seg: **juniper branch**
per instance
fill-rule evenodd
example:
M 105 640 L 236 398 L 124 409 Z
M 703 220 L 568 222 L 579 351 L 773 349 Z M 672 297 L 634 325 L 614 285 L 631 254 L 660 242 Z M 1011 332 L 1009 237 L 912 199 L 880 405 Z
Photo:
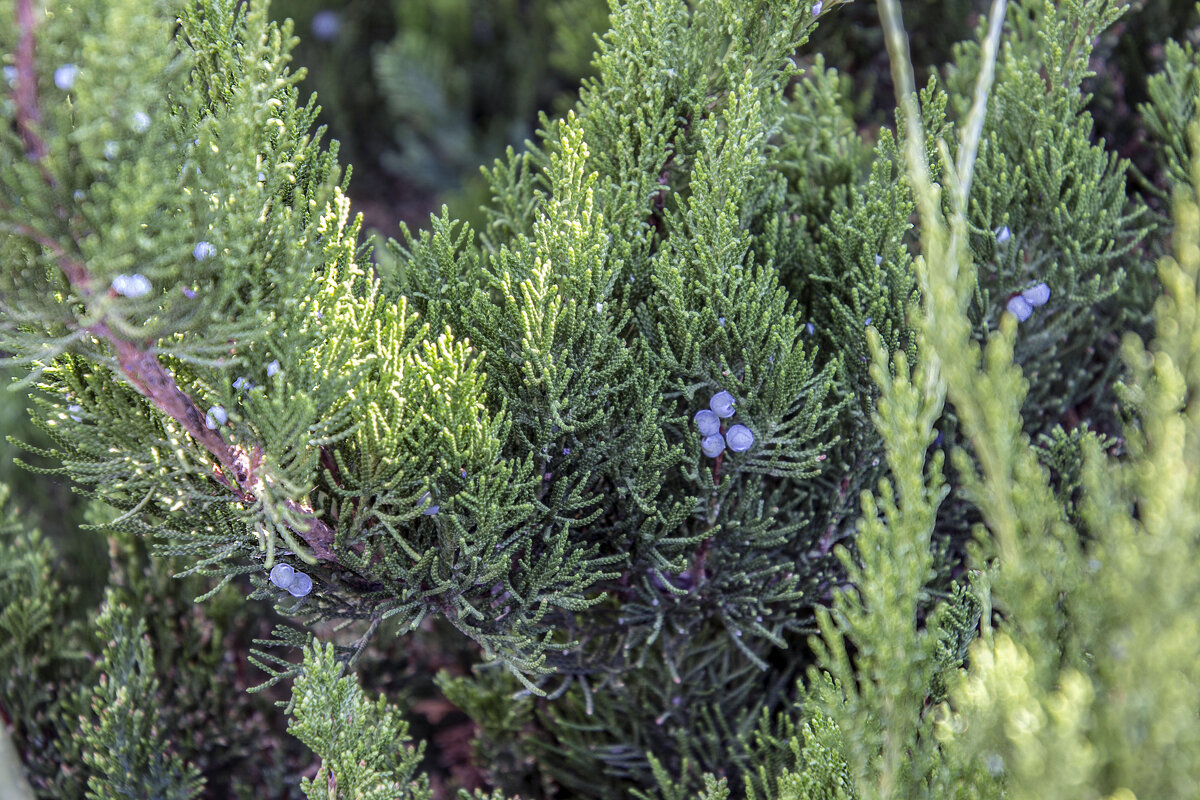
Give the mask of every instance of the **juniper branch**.
M 37 132 L 36 127 L 40 120 L 40 114 L 37 102 L 34 56 L 35 44 L 34 29 L 36 24 L 32 0 L 17 0 L 17 20 L 20 33 L 16 55 L 17 83 L 15 90 L 16 108 L 18 127 L 28 152 L 34 161 L 40 161 L 46 151 L 45 143 Z
M 108 343 L 115 353 L 120 372 L 136 390 L 151 401 L 159 410 L 179 423 L 215 460 L 212 478 L 227 488 L 244 505 L 256 504 L 263 489 L 263 478 L 254 472 L 260 450 L 256 447 L 249 452 L 226 442 L 218 432 L 205 424 L 205 416 L 193 398 L 179 388 L 174 378 L 154 354 L 114 334 L 104 317 L 95 323 L 81 327 L 89 334 Z M 17 105 L 18 117 L 28 160 L 40 164 L 46 153 L 45 145 L 34 128 L 40 116 L 33 62 L 35 23 L 31 0 L 18 0 L 17 9 L 19 28 Z M 312 509 L 287 497 L 282 504 L 296 518 L 287 524 L 311 547 L 318 560 L 336 561 L 332 548 L 335 535 L 329 525 L 317 518 Z M 94 282 L 85 265 L 71 257 L 55 239 L 30 225 L 16 225 L 17 231 L 51 252 L 69 284 L 81 297 L 88 298 L 96 293 Z M 48 183 L 53 185 L 53 179 L 43 166 L 42 173 Z

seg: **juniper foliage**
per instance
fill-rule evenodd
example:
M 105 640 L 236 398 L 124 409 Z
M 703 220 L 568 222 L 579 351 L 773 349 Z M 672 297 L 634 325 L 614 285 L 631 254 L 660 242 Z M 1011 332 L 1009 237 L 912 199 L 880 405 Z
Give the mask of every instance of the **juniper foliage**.
M 302 673 L 294 682 L 289 730 L 322 759 L 320 770 L 312 779 L 303 779 L 301 786 L 310 800 L 347 796 L 369 800 L 404 798 L 427 800 L 432 796 L 425 775 L 415 776 L 422 748 L 408 745 L 407 724 L 382 696 L 373 703 L 366 699 L 353 677 L 342 674 L 345 665 L 338 662 L 333 646 L 314 645 L 306 650 Z
M 1155 150 L 1159 162 L 1157 166 L 1164 179 L 1164 186 L 1153 187 L 1163 201 L 1171 200 L 1169 189 L 1190 188 L 1189 172 L 1193 154 L 1189 132 L 1190 121 L 1195 117 L 1197 96 L 1200 92 L 1200 61 L 1192 42 L 1170 39 L 1165 42 L 1165 62 L 1161 71 L 1149 77 L 1147 84 L 1148 101 L 1139 107 L 1147 132 L 1159 145 Z
M 1122 10 L 1106 0 L 995 2 L 990 22 L 919 95 L 902 65 L 895 3 L 883 3 L 900 96 L 897 127 L 869 142 L 857 130 L 848 75 L 796 61 L 816 26 L 843 2 L 617 0 L 576 106 L 483 172 L 493 198 L 479 230 L 444 210 L 372 263 L 338 163 L 287 65 L 296 39 L 257 2 L 79 2 L 40 14 L 22 0 L 0 27 L 0 49 L 14 68 L 0 128 L 0 349 L 26 370 L 32 418 L 54 445 L 25 445 L 99 504 L 128 598 L 190 595 L 230 625 L 229 597 L 241 589 L 286 619 L 248 656 L 267 676 L 235 720 L 293 680 L 291 731 L 322 760 L 307 796 L 432 796 L 400 711 L 365 699 L 349 670 L 373 641 L 442 621 L 479 649 L 479 670 L 437 682 L 478 728 L 476 757 L 497 792 L 534 796 L 993 796 L 1034 790 L 1033 752 L 1052 752 L 1112 793 L 1122 780 L 1167 795 L 1189 775 L 1179 764 L 1154 777 L 1111 748 L 1144 709 L 1097 710 L 1102 688 L 1131 693 L 1130 676 L 1093 658 L 1112 629 L 1150 652 L 1117 588 L 1149 581 L 1131 549 L 1135 529 L 1177 548 L 1169 501 L 1187 496 L 1186 469 L 1152 467 L 1188 381 L 1164 365 L 1188 360 L 1186 296 L 1194 252 L 1161 270 L 1176 305 L 1160 304 L 1161 368 L 1127 345 L 1129 462 L 1103 461 L 1103 438 L 1069 427 L 1110 397 L 1117 331 L 1144 323 L 1158 286 L 1141 254 L 1156 222 L 1126 186 L 1127 165 L 1094 140 L 1083 88 L 1093 40 Z M 215 653 L 161 648 L 196 641 L 172 603 L 160 618 L 107 604 L 101 676 L 56 662 L 49 550 L 30 534 L 14 547 L 27 591 L 2 597 L 16 646 L 3 651 L 23 754 L 39 736 L 63 735 L 57 755 L 26 757 L 32 781 L 65 764 L 100 797 L 117 774 L 107 756 L 128 753 L 142 778 L 187 797 L 221 768 L 202 746 L 151 759 L 146 748 L 192 698 L 147 708 L 115 689 L 116 674 L 159 697 L 162 673 L 202 686 L 184 665 Z M 724 391 L 751 447 L 706 455 L 693 415 Z M 1170 73 L 1152 103 L 1169 164 L 1182 163 Z M 1083 715 L 1017 738 L 1004 715 L 1032 708 Z M 1006 296 L 1045 282 L 1052 297 L 1017 326 Z M 957 563 L 938 541 L 975 516 L 978 541 Z M 311 576 L 312 592 L 297 598 L 266 579 L 279 563 Z M 43 677 L 80 688 L 59 704 L 20 688 Z M 1087 582 L 1092 555 L 1103 565 L 1124 557 L 1131 573 Z M 286 790 L 284 754 L 258 778 Z M 91 713 L 88 732 L 62 735 L 63 718 Z M 1186 579 L 1153 589 L 1165 609 Z M 145 562 L 130 533 L 151 542 L 157 569 Z M 1145 658 L 1136 667 L 1165 683 L 1162 663 Z M 1185 198 L 1176 235 L 1195 236 Z M 1183 624 L 1164 633 L 1187 658 Z M 1094 740 L 1104 760 L 1080 761 Z
M 1188 387 L 1193 383 L 1197 341 L 1191 333 L 1197 304 L 1199 213 L 1194 200 L 1200 165 L 1176 194 L 1176 255 L 1157 266 L 1166 291 L 1156 305 L 1156 338 L 1148 348 L 1134 333 L 1126 336 L 1121 350 L 1132 374 L 1122 393 L 1134 413 L 1125 428 L 1130 458 L 1112 459 L 1095 433 L 1056 434 L 1057 452 L 1075 451 L 1075 474 L 1065 481 L 1082 492 L 1078 507 L 1057 498 L 1022 429 L 1020 410 L 1028 384 L 1014 360 L 1015 325 L 1010 317 L 983 348 L 970 344 L 967 309 L 973 267 L 954 242 L 968 232 L 965 208 L 942 220 L 919 154 L 910 150 L 908 164 L 918 195 L 924 195 L 921 263 L 931 287 L 923 308 L 922 354 L 912 381 L 902 368 L 887 376 L 884 348 L 876 348 L 877 375 L 883 391 L 878 418 L 891 457 L 918 456 L 931 431 L 920 409 L 933 409 L 947 397 L 957 405 L 974 454 L 956 448 L 952 454 L 984 519 L 973 558 L 971 593 L 984 608 L 966 669 L 936 667 L 929 647 L 947 618 L 935 613 L 924 631 L 912 629 L 910 615 L 894 616 L 894 603 L 911 604 L 921 596 L 931 504 L 943 480 L 938 459 L 920 464 L 895 504 L 888 482 L 879 486 L 889 524 L 888 536 L 872 538 L 873 524 L 863 530 L 851 568 L 864 563 L 853 591 L 838 594 L 830 615 L 822 615 L 821 670 L 814 677 L 817 728 L 806 730 L 798 764 L 780 780 L 779 797 L 800 786 L 808 797 L 1037 797 L 1085 792 L 1099 796 L 1177 795 L 1195 780 L 1193 721 L 1174 713 L 1200 683 L 1176 670 L 1193 656 L 1157 649 L 1189 640 L 1190 613 L 1160 612 L 1195 591 L 1191 560 L 1194 502 L 1183 497 L 1195 475 L 1189 455 L 1197 428 Z M 915 689 L 940 668 L 947 679 L 950 701 L 933 706 Z M 923 657 L 889 661 L 890 647 L 915 646 Z M 876 497 L 864 495 L 864 509 L 873 520 Z M 853 665 L 848 659 L 847 641 L 859 648 Z
M 89 713 L 81 718 L 84 763 L 90 768 L 87 796 L 90 800 L 136 796 L 172 800 L 196 797 L 204 784 L 194 765 L 186 764 L 167 746 L 168 731 L 157 706 L 144 700 L 158 693 L 153 652 L 145 635 L 145 622 L 134 619 L 130 610 L 109 597 L 96 623 L 101 636 L 109 640 L 99 665 L 100 677 L 92 692 Z
M 82 709 L 77 705 L 78 691 L 90 673 L 78 649 L 73 652 L 68 645 L 81 634 L 67 610 L 75 592 L 55 579 L 54 554 L 48 542 L 36 528 L 25 526 L 15 505 L 9 503 L 9 488 L 0 484 L 0 528 L 4 557 L 0 562 L 0 629 L 3 633 L 0 661 L 4 673 L 2 702 L 7 727 L 30 784 L 41 793 L 60 797 L 83 796 L 86 783 L 79 775 L 59 769 L 62 763 L 81 763 L 80 743 L 73 735 L 72 717 Z

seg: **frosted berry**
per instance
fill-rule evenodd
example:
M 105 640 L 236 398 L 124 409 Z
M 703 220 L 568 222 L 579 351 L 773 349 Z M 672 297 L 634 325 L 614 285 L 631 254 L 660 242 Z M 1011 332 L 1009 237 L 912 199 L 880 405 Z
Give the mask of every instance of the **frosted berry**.
M 430 516 L 437 515 L 440 510 L 440 505 L 433 505 L 423 511 L 423 515 Z M 419 505 L 423 505 L 431 499 L 431 493 L 427 492 L 420 498 Z
M 121 274 L 114 277 L 111 283 L 112 289 L 117 293 L 124 296 L 134 298 L 143 296 L 149 293 L 152 288 L 150 281 L 143 275 L 138 272 L 131 275 Z
M 1010 228 L 1006 225 L 1005 225 L 998 228 L 994 231 L 997 243 L 1001 245 L 1005 244 L 1011 239 L 1011 233 Z
M 225 424 L 227 420 L 227 415 L 224 409 L 220 405 L 216 405 L 209 408 L 206 414 L 206 427 L 211 430 Z
M 295 597 L 303 597 L 310 593 L 313 584 L 311 578 L 303 572 L 296 572 L 291 583 L 286 590 Z
M 1011 313 L 1021 322 L 1026 321 L 1032 313 L 1033 307 L 1022 295 L 1016 295 L 1009 299 L 1006 305 L 1007 311 Z
M 704 409 L 697 412 L 694 416 L 694 420 L 698 429 L 702 436 L 710 436 L 718 432 L 720 427 L 720 419 L 712 410 Z
M 149 115 L 140 110 L 133 113 L 131 120 L 131 126 L 136 133 L 143 133 L 150 128 L 151 121 Z
M 716 433 L 705 437 L 701 440 L 701 446 L 705 455 L 711 458 L 715 458 L 721 454 L 725 448 L 725 439 L 720 433 Z
M 273 360 L 267 364 L 267 376 L 272 377 L 280 371 L 280 364 L 278 360 Z
M 57 68 L 54 73 L 54 84 L 60 89 L 64 91 L 70 90 L 73 86 L 79 71 L 76 65 L 69 63 Z
M 1051 291 L 1047 284 L 1040 283 L 1030 288 L 1026 289 L 1021 292 L 1021 296 L 1033 307 L 1038 307 L 1045 304 L 1049 299 L 1051 295 Z
M 710 407 L 717 416 L 723 418 L 731 417 L 735 413 L 734 406 L 735 404 L 733 396 L 727 391 L 721 391 L 714 395 L 710 401 Z
M 744 452 L 750 448 L 754 442 L 754 436 L 750 429 L 742 425 L 738 424 L 730 427 L 726 433 L 725 436 L 729 449 L 735 452 Z
M 280 563 L 274 566 L 269 574 L 270 581 L 277 587 L 281 589 L 286 589 L 293 584 L 295 576 L 295 571 L 290 565 Z
M 215 255 L 216 251 L 215 247 L 210 243 L 206 241 L 200 241 L 195 246 L 193 250 L 193 255 L 196 260 L 201 261 L 205 260 Z

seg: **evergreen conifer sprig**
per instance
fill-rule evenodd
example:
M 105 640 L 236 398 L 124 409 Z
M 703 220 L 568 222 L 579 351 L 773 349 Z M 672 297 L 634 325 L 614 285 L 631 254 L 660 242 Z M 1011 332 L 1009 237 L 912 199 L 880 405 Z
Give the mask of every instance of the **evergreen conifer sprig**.
M 1159 591 L 1177 598 L 1194 593 L 1194 566 L 1180 550 L 1193 547 L 1195 502 L 1183 498 L 1195 476 L 1188 456 L 1197 430 L 1186 387 L 1194 381 L 1196 284 L 1200 219 L 1194 201 L 1200 166 L 1193 167 L 1190 189 L 1180 188 L 1176 210 L 1176 257 L 1159 263 L 1165 294 L 1156 305 L 1158 337 L 1148 350 L 1130 333 L 1123 352 L 1132 374 L 1123 393 L 1136 411 L 1124 430 L 1130 444 L 1128 461 L 1106 457 L 1102 438 L 1085 431 L 1055 436 L 1066 486 L 1080 489 L 1076 504 L 1056 497 L 1023 432 L 1020 413 L 1027 385 L 1014 361 L 1015 326 L 1009 317 L 983 349 L 969 343 L 970 264 L 950 244 L 966 228 L 963 207 L 943 223 L 918 148 L 909 148 L 908 167 L 918 198 L 924 198 L 921 265 L 930 279 L 918 369 L 927 379 L 911 384 L 878 371 L 883 390 L 879 419 L 888 440 L 890 406 L 902 398 L 934 405 L 944 396 L 956 405 L 974 454 L 956 448 L 953 457 L 983 515 L 969 594 L 982 604 L 982 615 L 947 605 L 915 637 L 907 618 L 897 626 L 891 602 L 870 602 L 882 592 L 898 591 L 909 603 L 921 595 L 923 581 L 895 581 L 895 570 L 919 567 L 927 557 L 918 537 L 930 512 L 926 506 L 907 507 L 892 519 L 888 537 L 871 548 L 869 524 L 857 541 L 864 565 L 883 554 L 884 567 L 857 572 L 856 591 L 838 595 L 832 614 L 823 621 L 822 669 L 813 721 L 793 743 L 797 766 L 784 772 L 770 797 L 1035 797 L 1086 792 L 1105 797 L 1174 796 L 1195 778 L 1193 721 L 1172 714 L 1200 684 L 1178 668 L 1195 660 L 1173 649 L 1190 637 L 1191 615 L 1166 613 Z M 908 694 L 909 713 L 896 728 L 892 718 L 903 691 L 940 672 L 950 700 L 941 706 Z M 954 667 L 963 649 L 944 633 L 972 629 L 981 627 L 965 670 Z M 884 644 L 925 643 L 924 657 L 887 661 Z M 920 454 L 924 447 L 889 438 L 888 453 Z M 936 490 L 942 480 L 936 469 L 915 485 L 919 494 Z M 853 665 L 847 659 L 846 638 L 858 649 Z M 912 81 L 897 80 L 904 103 Z M 896 4 L 890 3 L 892 35 L 897 33 Z M 941 637 L 940 658 L 928 647 Z M 1076 458 L 1068 458 L 1069 440 L 1075 440 Z M 1161 668 L 1172 673 L 1165 681 L 1153 674 Z
M 5 557 L 0 562 L 0 633 L 3 637 L 0 653 L 3 719 L 31 784 L 44 793 L 53 791 L 62 796 L 82 796 L 87 781 L 60 769 L 60 763 L 80 761 L 80 742 L 71 736 L 76 720 L 78 687 L 88 676 L 88 667 L 73 640 L 81 635 L 80 626 L 70 620 L 69 605 L 76 599 L 77 591 L 57 580 L 55 573 L 60 567 L 49 543 L 38 530 L 24 524 L 9 497 L 8 487 L 0 485 L 0 543 Z
M 344 665 L 337 660 L 332 646 L 314 645 L 306 649 L 301 673 L 294 682 L 289 730 L 322 759 L 320 768 L 315 777 L 302 779 L 301 786 L 309 800 L 333 800 L 340 797 L 353 797 L 365 800 L 432 799 L 428 777 L 417 772 L 423 748 L 410 745 L 407 722 L 382 697 L 371 703 L 352 677 L 343 675 Z
M 1186 191 L 1190 187 L 1191 141 L 1189 131 L 1190 122 L 1195 116 L 1197 97 L 1200 92 L 1200 61 L 1192 42 L 1169 39 L 1165 44 L 1165 59 L 1162 70 L 1148 79 L 1146 89 L 1150 101 L 1138 106 L 1149 136 L 1160 146 L 1154 150 L 1165 185 L 1148 187 L 1164 204 L 1172 201 L 1170 191 L 1180 188 Z
M 185 764 L 168 744 L 170 733 L 156 705 L 144 699 L 158 695 L 153 653 L 145 633 L 145 622 L 133 617 L 130 609 L 109 598 L 97 622 L 99 635 L 108 641 L 99 668 L 99 682 L 93 691 L 88 714 L 81 718 L 84 738 L 101 746 L 85 750 L 82 757 L 92 773 L 88 780 L 87 797 L 91 800 L 126 797 L 150 797 L 168 800 L 188 800 L 197 796 L 203 787 L 203 779 L 193 765 Z
M 1118 333 L 1130 324 L 1144 324 L 1156 291 L 1152 272 L 1140 254 L 1144 239 L 1154 226 L 1141 199 L 1126 202 L 1129 163 L 1093 140 L 1093 120 L 1085 108 L 1090 98 L 1081 87 L 1092 74 L 1088 66 L 1095 38 L 1122 15 L 1125 5 L 1111 2 L 1046 3 L 1023 0 L 1010 5 L 971 187 L 970 246 L 979 270 L 970 314 L 981 332 L 995 330 L 1011 296 L 1043 282 L 1051 289 L 1051 301 L 1018 329 L 1017 360 L 1031 377 L 1025 422 L 1043 433 L 1084 406 L 1113 401 L 1107 388 L 1120 369 L 1115 346 Z M 968 86 L 979 70 L 980 46 L 975 41 L 958 46 L 946 86 L 961 115 Z M 1102 410 L 1110 425 L 1116 422 L 1110 409 Z M 1120 303 L 1112 299 L 1121 290 Z

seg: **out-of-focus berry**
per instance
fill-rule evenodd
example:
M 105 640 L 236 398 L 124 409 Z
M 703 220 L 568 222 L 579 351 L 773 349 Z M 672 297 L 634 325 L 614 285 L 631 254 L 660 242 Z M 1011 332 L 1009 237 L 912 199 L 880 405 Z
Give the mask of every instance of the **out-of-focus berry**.
M 1021 295 L 1032 307 L 1038 307 L 1045 304 L 1049 299 L 1051 295 L 1051 291 L 1046 283 L 1040 283 L 1022 291 Z
M 1006 305 L 1007 311 L 1011 313 L 1021 322 L 1026 321 L 1032 313 L 1033 307 L 1022 295 L 1016 295 L 1009 299 Z
M 286 564 L 281 563 L 274 566 L 269 574 L 270 581 L 276 586 L 281 589 L 286 589 L 291 586 L 295 578 L 296 573 L 292 567 Z

